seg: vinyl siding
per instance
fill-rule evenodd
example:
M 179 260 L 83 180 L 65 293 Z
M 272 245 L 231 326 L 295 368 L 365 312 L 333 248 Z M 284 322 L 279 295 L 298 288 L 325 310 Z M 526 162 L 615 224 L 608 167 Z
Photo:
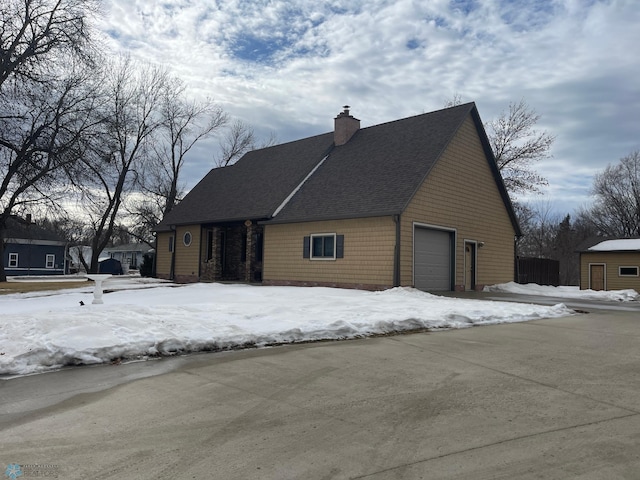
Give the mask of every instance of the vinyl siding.
M 274 225 L 266 225 L 264 240 L 264 265 L 263 278 L 266 283 L 308 283 L 331 284 L 347 286 L 373 286 L 388 287 L 393 285 L 393 268 L 395 241 L 395 224 L 391 217 L 377 217 L 372 218 Z M 334 233 L 344 236 L 344 258 L 333 260 L 312 260 L 303 258 L 303 237 L 323 233 Z
M 158 232 L 156 238 L 156 274 L 162 278 L 166 278 L 170 275 L 171 263 L 171 252 L 169 252 L 169 238 L 174 235 L 173 232 Z
M 580 289 L 586 289 L 590 288 L 589 270 L 589 264 L 605 264 L 606 290 L 634 289 L 640 293 L 640 277 L 619 276 L 619 267 L 623 266 L 628 267 L 640 266 L 640 252 L 586 252 L 581 254 L 580 259 Z
M 14 243 L 8 242 L 4 248 L 4 258 L 5 274 L 10 275 L 59 275 L 64 273 L 65 265 L 65 257 L 66 247 L 59 245 L 40 245 L 37 239 L 26 243 Z M 17 267 L 9 268 L 9 262 L 10 254 L 18 254 L 18 262 Z M 46 259 L 47 255 L 54 255 L 54 264 L 52 268 L 47 268 Z
M 464 286 L 464 240 L 484 242 L 484 246 L 477 249 L 477 286 L 513 281 L 514 275 L 514 243 L 515 231 L 489 166 L 473 121 L 468 117 L 402 215 L 401 246 L 401 285 L 413 285 L 413 222 L 436 226 L 456 231 L 456 250 L 455 286 Z
M 200 225 L 188 225 L 186 226 L 178 226 L 176 230 L 175 253 L 176 257 L 175 268 L 175 274 L 176 278 L 181 277 L 189 277 L 189 281 L 195 281 L 199 275 L 200 252 L 201 234 L 201 229 Z M 190 246 L 185 246 L 183 240 L 185 232 L 190 232 L 192 240 Z

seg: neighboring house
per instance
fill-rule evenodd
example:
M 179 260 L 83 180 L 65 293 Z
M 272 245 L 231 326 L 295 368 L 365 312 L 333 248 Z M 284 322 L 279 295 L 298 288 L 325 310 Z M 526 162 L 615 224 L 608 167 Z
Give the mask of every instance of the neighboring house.
M 7 227 L 4 233 L 4 259 L 5 274 L 9 276 L 34 275 L 61 275 L 66 273 L 66 263 L 67 243 L 53 232 L 46 230 L 31 222 L 30 215 L 25 220 L 16 216 L 12 216 L 7 221 Z
M 234 165 L 211 170 L 157 226 L 156 275 L 181 282 L 204 281 L 255 281 L 270 285 L 309 285 L 383 289 L 395 286 L 410 286 L 433 291 L 482 289 L 483 285 L 514 281 L 515 239 L 521 233 L 475 104 L 471 103 L 361 129 L 359 120 L 350 115 L 348 107 L 335 118 L 334 132 L 249 152 Z
M 77 245 L 73 245 L 75 246 L 70 246 L 68 250 L 69 266 L 70 273 L 86 273 L 86 270 L 82 264 L 81 257 L 86 261 L 90 261 L 92 250 L 91 246 Z
M 125 273 L 130 269 L 138 270 L 143 261 L 143 256 L 152 249 L 146 244 L 134 243 L 132 244 L 127 244 L 114 247 L 108 247 L 104 249 L 100 256 L 100 260 L 109 258 L 119 260 Z
M 640 293 L 640 239 L 616 239 L 601 242 L 580 253 L 580 289 L 607 290 L 634 289 Z

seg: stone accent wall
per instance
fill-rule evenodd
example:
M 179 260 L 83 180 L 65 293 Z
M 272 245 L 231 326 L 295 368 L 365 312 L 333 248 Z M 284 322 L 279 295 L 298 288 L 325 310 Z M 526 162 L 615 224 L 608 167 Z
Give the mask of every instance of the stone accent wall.
M 199 279 L 197 275 L 182 275 L 176 274 L 174 280 L 175 283 L 195 283 L 199 281 Z
M 264 227 L 260 225 L 252 225 L 250 234 L 248 234 L 247 251 L 247 259 L 250 259 L 250 263 L 248 262 L 246 269 L 247 272 L 246 281 L 251 282 L 262 282 L 263 262 L 262 263 L 263 251 Z
M 221 266 L 219 253 L 222 234 L 220 227 L 204 228 L 203 231 L 203 247 L 201 267 L 201 280 L 203 281 L 212 282 L 221 279 Z M 209 245 L 209 235 L 211 235 L 211 245 Z M 210 248 L 212 252 L 206 252 Z
M 223 281 L 255 282 L 261 280 L 262 261 L 257 259 L 262 257 L 262 252 L 257 252 L 256 247 L 258 236 L 263 234 L 263 227 L 252 223 L 241 223 L 233 225 L 221 226 L 215 226 L 203 229 L 203 244 L 201 256 L 202 260 L 200 268 L 200 280 L 208 282 Z M 208 255 L 208 232 L 211 232 L 211 251 Z
M 221 280 L 236 281 L 244 281 L 244 273 L 243 262 L 241 261 L 244 251 L 243 235 L 245 228 L 244 226 L 225 227 L 223 231 L 225 237 L 220 250 L 224 247 L 224 262 L 221 269 Z

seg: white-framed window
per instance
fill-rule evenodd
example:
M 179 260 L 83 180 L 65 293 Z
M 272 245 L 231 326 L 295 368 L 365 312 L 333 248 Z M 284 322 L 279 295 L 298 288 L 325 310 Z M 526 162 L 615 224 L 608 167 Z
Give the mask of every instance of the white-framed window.
M 55 255 L 53 254 L 46 254 L 46 268 L 49 269 L 53 269 L 55 266 Z
M 336 236 L 335 232 L 330 234 L 319 234 L 311 235 L 311 252 L 310 259 L 335 260 L 336 258 Z
M 18 253 L 9 253 L 8 266 L 8 268 L 17 268 L 18 266 Z
M 638 277 L 640 272 L 639 271 L 639 267 L 637 266 L 620 266 L 619 269 L 619 276 L 624 277 Z
M 184 233 L 183 238 L 183 244 L 188 247 L 189 246 L 191 245 L 192 241 L 192 235 L 190 231 L 188 231 Z

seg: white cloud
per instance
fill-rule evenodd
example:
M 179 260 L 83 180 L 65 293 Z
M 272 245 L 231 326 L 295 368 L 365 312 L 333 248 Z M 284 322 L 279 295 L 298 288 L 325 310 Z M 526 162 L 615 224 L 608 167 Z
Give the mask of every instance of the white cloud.
M 552 167 L 540 165 L 552 183 L 548 196 L 561 203 L 581 190 L 571 173 L 585 166 L 589 173 L 578 177 L 587 192 L 591 173 L 639 147 L 640 67 L 635 54 L 640 11 L 633 0 L 590 1 L 580 0 L 553 0 L 534 2 L 495 0 L 479 1 L 464 0 L 417 2 L 410 0 L 331 1 L 293 0 L 252 1 L 244 0 L 112 0 L 102 26 L 113 49 L 129 49 L 135 57 L 168 65 L 189 84 L 195 94 L 213 97 L 231 114 L 255 126 L 258 133 L 274 131 L 281 142 L 331 130 L 333 118 L 346 102 L 365 126 L 441 108 L 456 92 L 466 101 L 476 101 L 483 119 L 493 118 L 511 102 L 523 98 L 542 115 L 539 126 L 557 136 Z M 211 166 L 210 158 L 194 157 L 188 184 L 193 185 Z

